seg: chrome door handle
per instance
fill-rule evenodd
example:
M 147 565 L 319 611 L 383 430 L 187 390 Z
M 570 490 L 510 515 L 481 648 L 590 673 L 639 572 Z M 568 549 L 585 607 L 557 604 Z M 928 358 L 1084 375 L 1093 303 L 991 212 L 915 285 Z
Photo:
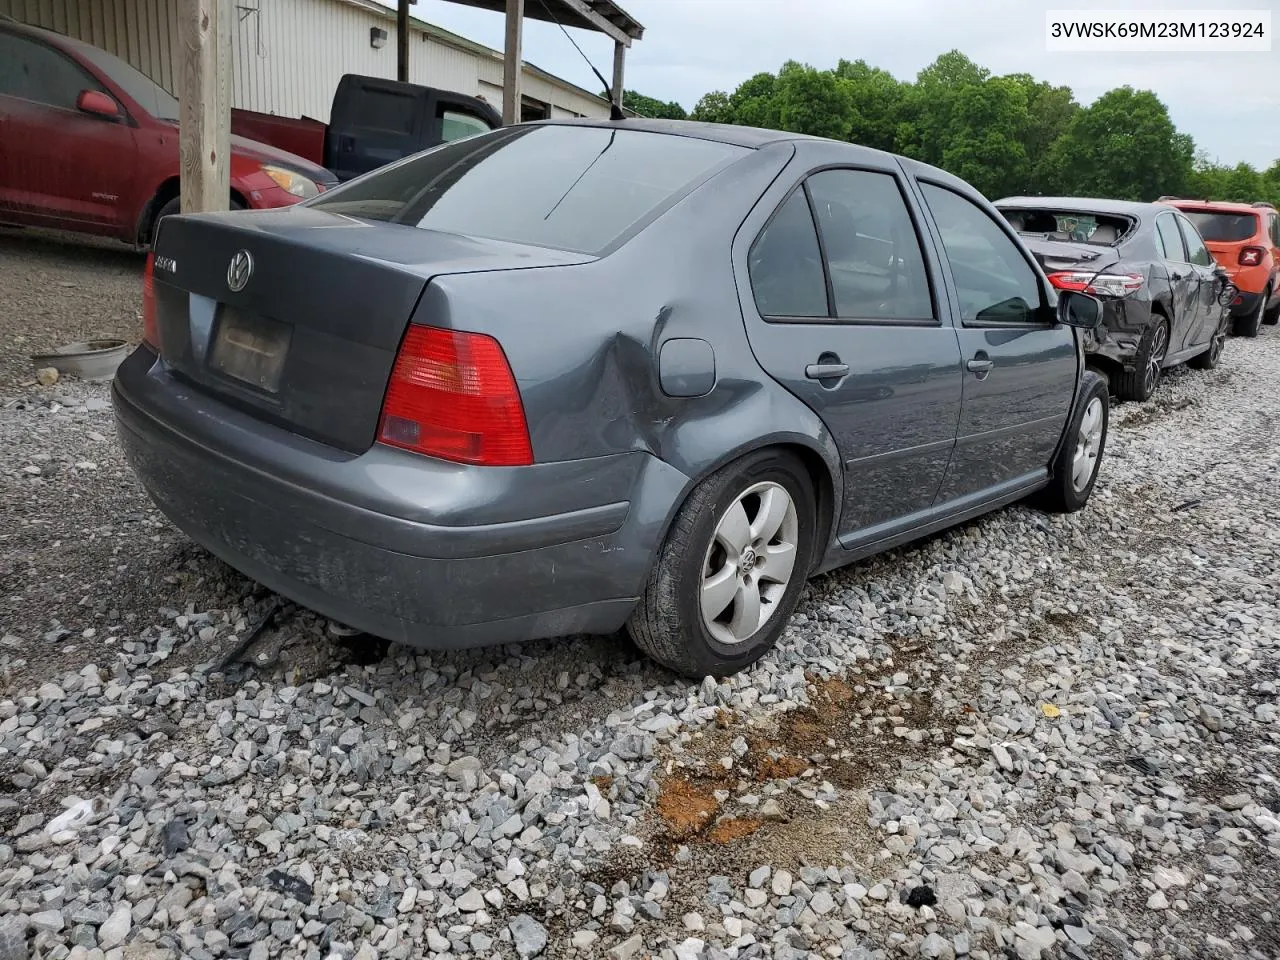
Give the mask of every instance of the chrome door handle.
M 805 376 L 810 379 L 817 380 L 838 378 L 847 375 L 849 371 L 849 365 L 842 363 L 818 363 L 805 366 Z
M 985 374 L 990 372 L 994 367 L 994 361 L 987 359 L 972 359 L 967 362 L 967 369 L 971 372 L 979 374 Z

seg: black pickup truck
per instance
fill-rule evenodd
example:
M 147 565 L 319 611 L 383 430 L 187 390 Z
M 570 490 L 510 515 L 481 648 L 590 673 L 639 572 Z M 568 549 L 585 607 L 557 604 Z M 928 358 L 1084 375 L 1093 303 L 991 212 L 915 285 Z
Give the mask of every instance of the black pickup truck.
M 231 110 L 231 133 L 278 147 L 331 170 L 341 182 L 432 146 L 501 127 L 501 115 L 484 100 L 455 92 L 374 77 L 344 74 L 335 93 L 328 125 L 312 118 L 291 118 L 240 109 Z

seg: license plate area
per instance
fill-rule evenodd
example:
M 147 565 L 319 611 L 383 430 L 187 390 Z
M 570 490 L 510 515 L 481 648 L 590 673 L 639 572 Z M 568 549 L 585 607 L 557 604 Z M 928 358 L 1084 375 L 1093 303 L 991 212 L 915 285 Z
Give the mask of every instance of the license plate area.
M 281 375 L 290 344 L 292 331 L 291 325 L 260 315 L 243 312 L 227 304 L 219 304 L 214 344 L 209 359 L 209 366 L 220 374 L 265 392 L 275 394 L 279 390 Z

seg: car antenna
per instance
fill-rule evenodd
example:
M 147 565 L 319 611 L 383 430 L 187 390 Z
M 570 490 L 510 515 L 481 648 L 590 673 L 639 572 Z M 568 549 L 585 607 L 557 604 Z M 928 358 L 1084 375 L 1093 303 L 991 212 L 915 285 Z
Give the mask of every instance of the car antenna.
M 539 0 L 543 8 L 585 61 L 606 91 L 610 90 L 610 86 L 601 73 L 586 55 L 551 9 L 546 0 Z M 619 100 L 610 94 L 610 120 L 615 121 L 626 119 L 620 100 L 621 92 L 618 93 Z

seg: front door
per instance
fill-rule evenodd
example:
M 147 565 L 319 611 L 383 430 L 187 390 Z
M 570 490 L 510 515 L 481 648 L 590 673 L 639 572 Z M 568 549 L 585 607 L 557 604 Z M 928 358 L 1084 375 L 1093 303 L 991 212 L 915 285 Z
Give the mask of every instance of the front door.
M 0 31 L 0 111 L 5 117 L 6 148 L 0 151 L 0 204 L 26 219 L 57 221 L 73 226 L 118 226 L 126 214 L 136 152 L 133 132 L 123 116 L 117 121 L 79 111 L 75 105 L 82 90 L 105 92 L 99 83 L 58 50 L 36 40 Z
M 1208 344 L 1222 320 L 1223 312 L 1217 301 L 1219 286 L 1215 273 L 1215 262 L 1196 227 L 1186 218 L 1181 215 L 1176 215 L 1186 245 L 1191 272 L 1195 279 L 1195 320 L 1193 328 L 1179 349 L 1190 350 Z
M 1172 212 L 1158 214 L 1156 221 L 1156 231 L 1159 247 L 1171 292 L 1171 306 L 1173 314 L 1169 336 L 1168 353 L 1176 353 L 1193 340 L 1200 324 L 1199 309 L 1200 284 L 1198 274 L 1191 263 L 1184 237 Z
M 998 217 L 951 187 L 920 180 L 920 189 L 948 263 L 949 288 L 960 322 L 957 331 L 963 366 L 963 404 L 955 450 L 937 500 L 940 506 L 970 498 L 980 500 L 1013 492 L 1044 478 L 1070 413 L 1079 372 L 1079 355 L 1075 331 L 1056 322 L 1039 275 Z
M 904 520 L 930 509 L 947 467 L 960 411 L 960 360 L 955 336 L 932 292 L 941 288 L 936 266 L 925 259 L 916 220 L 909 211 L 902 173 L 890 160 L 868 151 L 864 167 L 828 169 L 813 173 L 794 186 L 753 241 L 747 260 L 752 297 L 744 299 L 750 343 L 762 367 L 821 416 L 837 444 L 846 472 L 839 522 L 840 542 L 849 547 L 886 537 Z

